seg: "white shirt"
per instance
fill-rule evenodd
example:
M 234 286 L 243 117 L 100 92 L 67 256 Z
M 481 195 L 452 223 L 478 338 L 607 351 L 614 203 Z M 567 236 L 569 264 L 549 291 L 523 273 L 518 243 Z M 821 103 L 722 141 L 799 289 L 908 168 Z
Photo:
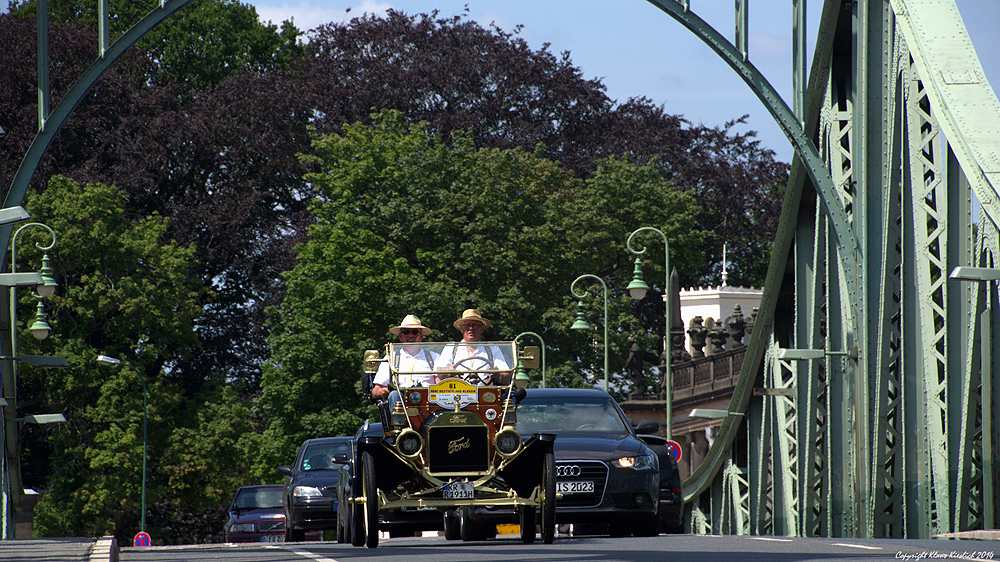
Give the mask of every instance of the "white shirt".
M 417 354 L 411 354 L 406 347 L 400 347 L 397 353 L 395 365 L 398 376 L 398 382 L 401 387 L 408 387 L 420 385 L 428 386 L 434 374 L 404 374 L 413 371 L 432 371 L 439 358 L 438 354 L 426 349 L 418 349 Z M 372 384 L 388 387 L 390 382 L 390 367 L 388 361 L 380 364 Z
M 482 345 L 478 342 L 459 342 L 445 347 L 437 360 L 436 367 L 440 369 L 467 370 L 506 370 L 510 369 L 501 350 L 498 346 L 490 346 Z M 451 365 L 470 357 L 479 357 L 483 360 L 469 360 L 455 368 Z

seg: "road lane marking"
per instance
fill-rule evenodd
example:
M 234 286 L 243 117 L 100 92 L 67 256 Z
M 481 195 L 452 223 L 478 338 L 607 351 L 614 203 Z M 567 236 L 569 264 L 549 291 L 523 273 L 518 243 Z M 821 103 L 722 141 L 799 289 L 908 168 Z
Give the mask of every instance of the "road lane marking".
M 775 542 L 793 542 L 794 539 L 777 538 L 763 537 L 748 537 L 753 540 L 757 540 Z
M 879 547 L 862 545 L 846 543 L 831 543 L 832 546 L 842 546 L 852 548 L 864 549 L 873 550 L 880 550 L 883 548 Z
M 311 559 L 317 562 L 338 562 L 337 560 L 329 558 L 304 550 L 299 550 L 292 547 L 267 545 L 265 548 L 282 549 L 302 557 Z

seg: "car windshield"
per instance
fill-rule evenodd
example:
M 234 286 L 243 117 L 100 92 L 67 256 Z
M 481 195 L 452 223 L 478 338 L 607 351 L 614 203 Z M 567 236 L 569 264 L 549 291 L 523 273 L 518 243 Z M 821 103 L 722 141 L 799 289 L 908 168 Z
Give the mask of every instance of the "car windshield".
M 561 396 L 557 397 L 532 398 L 530 391 L 528 395 L 517 408 L 517 431 L 524 435 L 540 432 L 563 433 L 590 432 L 628 433 L 625 422 L 608 397 L 599 397 Z
M 237 509 L 270 509 L 282 507 L 282 487 L 276 487 L 274 488 L 244 488 L 239 491 L 234 502 Z
M 335 470 L 339 468 L 339 463 L 345 462 L 349 459 L 350 451 L 350 444 L 347 442 L 339 442 L 335 443 L 323 443 L 311 445 L 307 450 L 302 461 L 302 469 L 306 471 L 321 470 Z
M 445 375 L 450 372 L 465 373 L 471 371 L 483 373 L 510 372 L 516 365 L 516 343 L 509 341 L 467 343 L 459 342 L 414 343 L 403 344 L 397 343 L 389 344 L 388 354 L 389 366 L 393 373 Z

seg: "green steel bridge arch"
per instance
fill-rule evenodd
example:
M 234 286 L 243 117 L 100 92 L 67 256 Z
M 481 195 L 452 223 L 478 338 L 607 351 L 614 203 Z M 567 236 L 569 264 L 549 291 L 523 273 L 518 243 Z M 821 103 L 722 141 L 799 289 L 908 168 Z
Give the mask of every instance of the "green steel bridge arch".
M 695 532 L 821 536 L 924 537 L 963 530 L 995 528 L 998 517 L 998 368 L 991 358 L 1000 341 L 996 260 L 1000 246 L 998 184 L 1000 180 L 1000 104 L 986 79 L 953 0 L 825 0 L 808 83 L 805 79 L 805 0 L 794 0 L 794 112 L 748 60 L 747 0 L 736 0 L 736 41 L 727 40 L 692 12 L 692 0 L 647 0 L 698 36 L 737 72 L 768 109 L 793 146 L 795 154 L 760 311 L 740 377 L 719 434 L 702 465 L 684 482 L 688 528 Z M 104 25 L 100 34 L 100 56 L 49 115 L 46 92 L 40 91 L 39 131 L 9 188 L 3 207 L 19 205 L 41 157 L 62 124 L 100 75 L 147 31 L 191 0 L 164 1 L 109 48 Z M 16 457 L 4 467 L 5 494 L 18 486 Z M 11 229 L 0 230 L 0 259 L 4 258 Z M 39 88 L 48 89 L 40 66 Z
M 736 0 L 736 42 L 726 40 L 693 13 L 690 0 L 648 0 L 697 35 L 744 78 L 796 149 L 759 315 L 738 382 L 718 434 L 703 463 L 683 482 L 688 526 L 694 532 L 752 534 L 921 538 L 969 530 L 996 528 L 1000 504 L 998 370 L 991 351 L 999 348 L 997 271 L 1000 163 L 1000 103 L 985 77 L 954 0 L 827 0 L 824 4 L 808 84 L 804 79 L 804 0 L 794 1 L 795 115 L 748 61 L 746 0 Z

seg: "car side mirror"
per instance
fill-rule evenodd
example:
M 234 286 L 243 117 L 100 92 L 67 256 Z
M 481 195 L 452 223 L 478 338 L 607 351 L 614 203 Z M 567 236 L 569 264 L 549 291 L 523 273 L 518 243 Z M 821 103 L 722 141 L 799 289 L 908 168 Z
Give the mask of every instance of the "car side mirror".
M 375 350 L 366 350 L 364 353 L 364 372 L 370 374 L 374 374 L 377 372 L 379 363 L 381 359 L 379 352 Z
M 635 431 L 637 434 L 644 435 L 652 434 L 659 430 L 661 424 L 651 420 L 645 419 L 640 421 L 635 427 Z
M 523 349 L 521 358 L 526 369 L 537 369 L 540 365 L 540 346 L 525 346 Z
M 288 476 L 292 476 L 292 469 L 288 466 L 283 465 L 276 467 L 276 473 L 281 475 Z

